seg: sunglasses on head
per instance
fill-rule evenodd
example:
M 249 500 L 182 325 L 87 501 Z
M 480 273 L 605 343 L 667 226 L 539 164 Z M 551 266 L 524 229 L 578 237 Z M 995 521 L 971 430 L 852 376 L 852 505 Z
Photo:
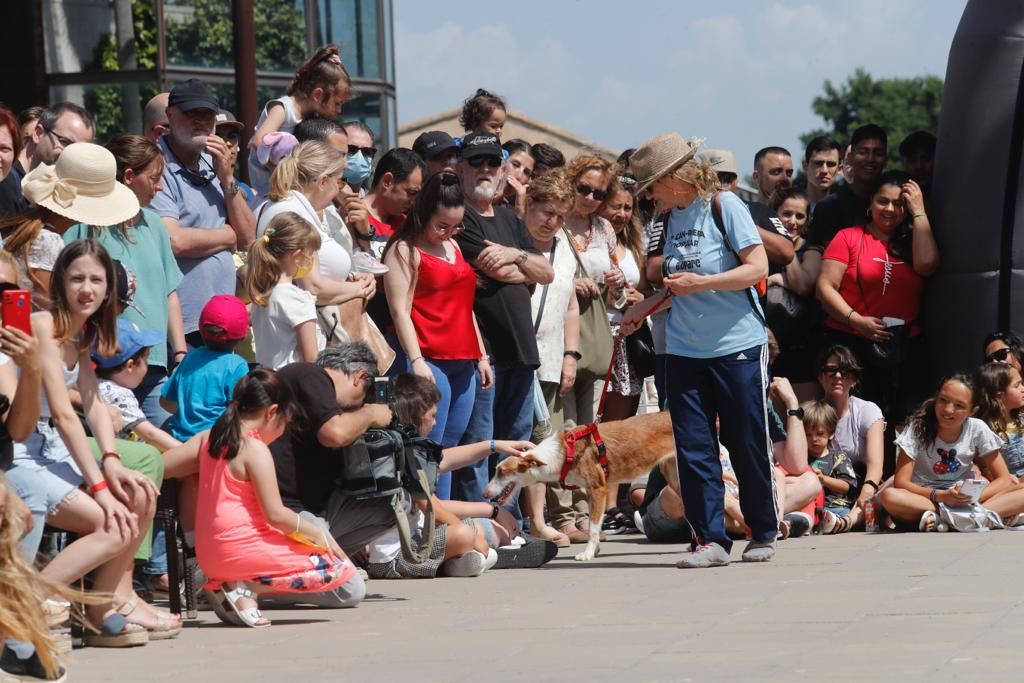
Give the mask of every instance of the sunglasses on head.
M 987 362 L 997 362 L 1001 363 L 1007 360 L 1011 351 L 1010 347 L 1004 347 L 989 354 L 985 357 Z
M 495 157 L 485 157 L 484 156 L 471 158 L 466 160 L 469 165 L 475 168 L 478 168 L 482 166 L 486 163 L 490 168 L 498 168 L 502 165 L 503 161 L 502 159 Z
M 361 152 L 366 159 L 372 159 L 376 154 L 378 150 L 374 147 L 361 147 L 349 144 L 348 147 L 348 152 L 350 156 L 354 155 Z
M 596 201 L 602 201 L 607 197 L 608 193 L 607 191 L 594 188 L 586 184 L 582 183 L 576 186 L 577 192 L 583 197 L 593 196 Z
M 844 366 L 836 365 L 825 365 L 820 367 L 819 372 L 824 375 L 831 376 L 838 373 L 841 377 L 852 377 L 856 375 L 852 370 Z
M 13 291 L 21 289 L 19 285 L 15 283 L 5 282 L 0 282 L 0 293 L 7 291 Z

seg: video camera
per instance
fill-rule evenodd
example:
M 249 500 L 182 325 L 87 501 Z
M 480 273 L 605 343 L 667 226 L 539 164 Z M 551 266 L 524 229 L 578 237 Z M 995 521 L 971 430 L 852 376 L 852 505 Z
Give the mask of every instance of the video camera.
M 391 378 L 385 377 L 374 377 L 371 393 L 367 400 L 367 403 L 374 404 L 388 405 L 393 407 L 394 403 L 394 398 Z

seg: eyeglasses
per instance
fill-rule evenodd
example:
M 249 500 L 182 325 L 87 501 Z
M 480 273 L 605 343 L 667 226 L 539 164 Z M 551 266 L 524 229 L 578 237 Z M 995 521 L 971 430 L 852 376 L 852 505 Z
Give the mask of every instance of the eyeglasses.
M 368 160 L 372 159 L 376 154 L 378 150 L 374 147 L 361 147 L 349 144 L 348 147 L 348 154 L 353 157 L 355 154 L 360 153 Z
M 443 236 L 446 235 L 454 235 L 458 234 L 462 232 L 464 228 L 464 224 L 457 224 L 459 225 L 444 227 L 434 226 L 433 228 L 436 234 Z
M 838 365 L 825 365 L 820 368 L 819 371 L 822 375 L 830 376 L 838 374 L 842 377 L 852 377 L 856 375 L 850 368 Z
M 65 148 L 76 142 L 76 141 L 57 133 L 51 128 L 44 128 L 44 129 L 48 135 L 51 135 L 61 146 Z
M 1006 362 L 1011 351 L 1010 347 L 1004 347 L 989 354 L 985 357 L 987 362 L 995 362 L 1002 363 Z
M 486 163 L 490 168 L 498 168 L 502 165 L 503 161 L 502 159 L 495 157 L 475 157 L 466 160 L 469 165 L 475 168 L 478 168 L 482 166 Z
M 577 192 L 583 197 L 593 196 L 596 201 L 603 201 L 608 195 L 608 191 L 594 188 L 586 184 L 582 183 L 576 186 Z

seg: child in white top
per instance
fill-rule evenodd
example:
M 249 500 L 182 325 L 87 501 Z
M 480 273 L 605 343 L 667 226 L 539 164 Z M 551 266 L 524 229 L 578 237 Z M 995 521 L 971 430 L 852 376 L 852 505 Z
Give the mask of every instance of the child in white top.
M 256 361 L 266 368 L 275 370 L 287 364 L 300 361 L 313 362 L 326 343 L 324 335 L 318 324 L 314 295 L 296 286 L 293 281 L 308 275 L 314 263 L 314 256 L 321 245 L 319 233 L 305 220 L 293 212 L 285 212 L 275 217 L 267 227 L 262 236 L 253 243 L 249 250 L 245 283 L 247 292 L 254 305 L 251 314 Z
M 936 512 L 940 503 L 953 507 L 965 507 L 972 503 L 971 497 L 960 493 L 965 480 L 975 477 L 972 465 L 976 464 L 989 476 L 989 482 L 980 495 L 979 502 L 990 507 L 1015 487 L 1000 451 L 1002 442 L 983 421 L 971 416 L 978 410 L 973 380 L 963 375 L 953 375 L 942 382 L 936 395 L 924 403 L 910 418 L 906 427 L 897 439 L 898 457 L 893 486 L 883 489 L 879 495 L 879 500 L 895 521 L 926 531 L 938 529 Z M 1024 510 L 1023 503 L 1020 510 L 1004 510 L 1000 513 L 1007 516 Z

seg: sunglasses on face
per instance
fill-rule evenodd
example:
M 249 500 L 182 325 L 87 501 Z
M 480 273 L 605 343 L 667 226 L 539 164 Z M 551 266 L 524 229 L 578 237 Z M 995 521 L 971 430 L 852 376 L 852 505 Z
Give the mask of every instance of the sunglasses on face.
M 349 144 L 348 147 L 348 152 L 350 156 L 354 156 L 355 154 L 360 153 L 368 160 L 372 159 L 376 154 L 378 150 L 374 147 L 361 147 Z
M 467 163 L 474 168 L 478 168 L 482 166 L 486 163 L 490 168 L 498 168 L 502 165 L 503 161 L 502 159 L 494 157 L 476 157 L 467 160 Z
M 837 365 L 825 365 L 820 368 L 820 373 L 827 376 L 831 376 L 838 374 L 844 378 L 856 376 L 849 368 Z
M 1010 347 L 1004 347 L 989 354 L 985 357 L 987 362 L 997 362 L 1002 363 L 1006 362 L 1011 351 Z
M 607 191 L 594 188 L 586 184 L 582 183 L 576 186 L 577 192 L 583 197 L 593 196 L 596 201 L 603 201 L 608 195 Z

